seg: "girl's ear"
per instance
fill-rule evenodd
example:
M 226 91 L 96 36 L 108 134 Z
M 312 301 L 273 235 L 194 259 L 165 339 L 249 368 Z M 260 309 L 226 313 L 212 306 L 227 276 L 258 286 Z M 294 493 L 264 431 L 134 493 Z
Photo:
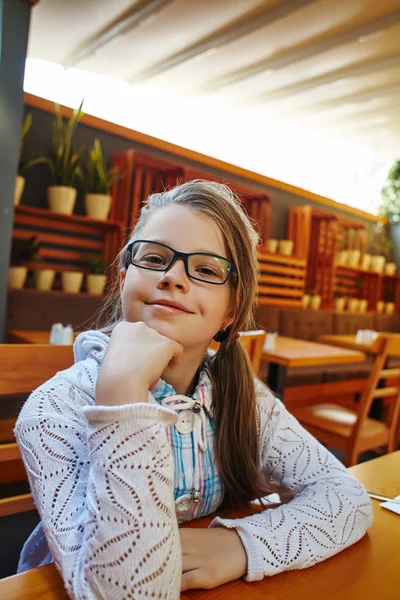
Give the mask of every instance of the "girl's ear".
M 120 293 L 122 293 L 125 282 L 126 274 L 126 270 L 127 269 L 123 268 L 120 270 L 120 274 L 119 283 Z
M 227 329 L 228 328 L 232 325 L 235 320 L 236 316 L 236 312 L 234 308 L 232 306 L 227 313 L 225 317 L 223 325 L 223 329 Z

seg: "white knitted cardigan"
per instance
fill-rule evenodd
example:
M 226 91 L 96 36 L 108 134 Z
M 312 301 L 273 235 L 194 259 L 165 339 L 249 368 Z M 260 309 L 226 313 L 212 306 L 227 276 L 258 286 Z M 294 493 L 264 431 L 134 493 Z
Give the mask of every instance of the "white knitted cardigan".
M 179 434 L 186 443 L 186 451 L 173 452 L 170 432 L 175 429 L 182 404 L 180 395 L 176 405 L 161 406 L 161 401 L 112 407 L 95 405 L 95 390 L 98 371 L 108 342 L 107 336 L 98 332 L 88 332 L 80 335 L 74 347 L 76 364 L 57 375 L 34 392 L 23 407 L 15 431 L 27 471 L 34 499 L 42 522 L 26 543 L 20 562 L 20 571 L 54 560 L 63 577 L 69 596 L 79 599 L 163 598 L 177 600 L 180 592 L 181 564 L 177 503 L 186 502 L 184 520 L 215 510 L 222 497 L 217 474 L 209 475 L 204 460 L 213 456 L 213 436 L 201 434 L 205 424 L 213 431 L 210 391 L 202 408 L 200 434 Z M 246 550 L 248 562 L 247 581 L 254 581 L 286 570 L 306 568 L 335 554 L 359 540 L 372 523 L 372 508 L 365 490 L 328 451 L 306 432 L 269 390 L 256 382 L 259 423 L 260 470 L 268 490 L 279 494 L 282 505 L 245 518 L 234 520 L 215 518 L 210 526 L 235 528 Z M 176 481 L 193 481 L 194 461 L 201 491 L 211 486 L 213 491 L 202 511 L 198 510 L 198 499 L 178 491 Z M 182 456 L 177 465 L 174 456 Z

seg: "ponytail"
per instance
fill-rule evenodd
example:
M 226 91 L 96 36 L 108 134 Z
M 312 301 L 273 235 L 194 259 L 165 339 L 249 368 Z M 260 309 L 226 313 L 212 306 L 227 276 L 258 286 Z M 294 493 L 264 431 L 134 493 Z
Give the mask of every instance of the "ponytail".
M 250 501 L 260 497 L 262 493 L 262 487 L 259 471 L 259 458 L 254 373 L 247 353 L 236 337 L 226 343 L 222 343 L 212 363 L 212 385 L 214 416 L 214 420 L 216 428 L 215 447 L 216 459 L 222 481 L 224 485 L 224 505 L 233 508 L 243 506 Z

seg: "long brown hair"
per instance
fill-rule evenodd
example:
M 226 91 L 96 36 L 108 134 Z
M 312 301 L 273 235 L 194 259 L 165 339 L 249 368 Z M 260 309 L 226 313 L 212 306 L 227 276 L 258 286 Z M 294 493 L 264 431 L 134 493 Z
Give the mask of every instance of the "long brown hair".
M 263 494 L 259 470 L 259 456 L 254 376 L 247 353 L 238 341 L 238 332 L 251 329 L 254 325 L 253 315 L 258 275 L 258 268 L 256 252 L 258 237 L 239 201 L 230 188 L 222 184 L 200 180 L 194 180 L 175 187 L 167 191 L 150 195 L 142 210 L 129 242 L 140 238 L 141 233 L 154 211 L 170 205 L 180 204 L 200 213 L 210 216 L 220 227 L 231 259 L 236 267 L 238 273 L 233 284 L 234 292 L 235 319 L 228 331 L 228 339 L 222 343 L 212 363 L 212 381 L 213 411 L 215 427 L 215 451 L 217 464 L 224 487 L 224 505 L 232 507 L 241 506 Z M 105 307 L 106 312 L 111 308 L 111 320 L 106 329 L 110 330 L 123 319 L 118 282 Z M 129 259 L 125 246 L 118 255 L 119 269 L 128 267 Z

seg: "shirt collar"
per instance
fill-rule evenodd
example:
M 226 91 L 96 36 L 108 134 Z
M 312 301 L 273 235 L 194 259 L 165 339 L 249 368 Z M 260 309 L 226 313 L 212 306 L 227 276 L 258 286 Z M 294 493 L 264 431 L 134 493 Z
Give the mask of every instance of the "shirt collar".
M 200 402 L 210 415 L 211 412 L 212 398 L 211 390 L 212 386 L 211 380 L 210 357 L 207 353 L 201 364 L 200 371 L 196 388 L 191 396 L 195 400 Z M 174 387 L 160 378 L 155 387 L 151 392 L 156 401 L 160 402 L 165 398 L 176 394 Z

